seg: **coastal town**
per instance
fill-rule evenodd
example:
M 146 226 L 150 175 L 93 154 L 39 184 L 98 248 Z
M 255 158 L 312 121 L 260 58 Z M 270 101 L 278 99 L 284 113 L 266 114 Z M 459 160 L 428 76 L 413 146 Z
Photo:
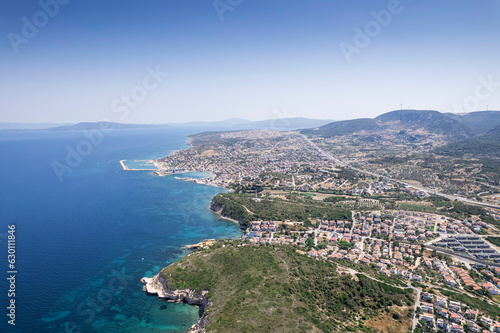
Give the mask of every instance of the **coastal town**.
M 153 162 L 158 176 L 177 175 L 176 179 L 225 188 L 236 195 L 211 208 L 222 217 L 231 219 L 241 224 L 244 231 L 241 246 L 291 246 L 304 255 L 314 259 L 334 261 L 347 272 L 359 272 L 366 269 L 376 275 L 374 279 L 386 278 L 414 289 L 416 293 L 411 327 L 414 332 L 500 332 L 500 316 L 470 301 L 476 299 L 494 307 L 500 306 L 500 239 L 498 231 L 500 212 L 494 205 L 478 209 L 458 202 L 462 197 L 438 196 L 435 192 L 390 177 L 359 169 L 360 163 L 354 163 L 355 167 L 344 157 L 328 153 L 300 133 L 265 130 L 204 133 L 190 137 L 190 147 Z M 284 206 L 291 211 L 301 206 L 317 209 L 317 213 L 301 214 L 302 218 L 261 219 L 258 206 L 272 204 Z M 349 212 L 344 218 L 319 218 L 326 210 Z M 218 240 L 206 240 L 186 248 L 201 249 L 218 245 Z M 203 172 L 209 175 L 203 178 L 179 175 L 187 172 Z M 230 213 L 223 209 L 230 203 L 239 207 Z
M 253 131 L 229 132 L 218 134 L 191 137 L 190 143 L 195 145 L 189 149 L 175 152 L 167 157 L 157 160 L 160 167 L 158 174 L 170 174 L 173 170 L 196 171 L 208 172 L 212 175 L 208 181 L 219 186 L 228 186 L 232 184 L 239 184 L 246 185 L 259 180 L 263 173 L 290 175 L 287 185 L 296 186 L 293 176 L 314 166 L 318 168 L 331 168 L 332 164 L 326 159 L 300 135 L 293 133 L 268 130 L 251 130 Z
M 500 209 L 497 192 L 499 187 L 478 181 L 480 174 L 476 173 L 483 169 L 481 164 L 473 164 L 469 167 L 456 168 L 454 162 L 441 157 L 436 157 L 421 159 L 404 159 L 393 157 L 385 157 L 388 151 L 384 145 L 362 144 L 357 137 L 342 136 L 329 139 L 317 136 L 307 136 L 297 131 L 257 130 L 223 132 L 206 132 L 190 136 L 189 140 L 190 148 L 177 151 L 166 157 L 154 161 L 155 174 L 161 176 L 195 171 L 208 173 L 207 178 L 191 180 L 205 184 L 229 188 L 240 186 L 262 186 L 274 189 L 288 189 L 306 191 L 336 190 L 358 195 L 382 195 L 387 192 L 397 190 L 402 187 L 421 198 L 434 194 L 469 203 L 476 203 L 494 209 L 493 214 Z M 422 145 L 428 145 L 427 141 L 417 145 L 397 145 L 407 154 L 418 151 Z M 429 146 L 441 145 L 445 142 L 438 136 L 429 135 L 434 143 Z M 354 141 L 359 143 L 353 147 Z

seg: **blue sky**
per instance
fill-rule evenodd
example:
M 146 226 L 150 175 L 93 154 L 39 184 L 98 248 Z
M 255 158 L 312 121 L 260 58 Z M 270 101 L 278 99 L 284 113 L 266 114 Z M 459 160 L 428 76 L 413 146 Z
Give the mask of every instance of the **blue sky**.
M 457 112 L 500 108 L 500 2 L 493 0 L 476 1 L 394 0 L 389 1 L 315 0 L 195 0 L 112 0 L 106 1 L 58 0 L 40 0 L 52 15 L 47 14 L 38 1 L 2 0 L 0 7 L 0 121 L 23 122 L 71 122 L 109 120 L 130 123 L 155 123 L 218 120 L 236 117 L 254 120 L 291 116 L 331 119 L 345 119 L 375 116 L 401 107 Z M 169 73 L 155 81 L 150 70 Z M 26 28 L 26 20 L 36 28 L 36 34 Z M 385 19 L 377 22 L 374 12 Z

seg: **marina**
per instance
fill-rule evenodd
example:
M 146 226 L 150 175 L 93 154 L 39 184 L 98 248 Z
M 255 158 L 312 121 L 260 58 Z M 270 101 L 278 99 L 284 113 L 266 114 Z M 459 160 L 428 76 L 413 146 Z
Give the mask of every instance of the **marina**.
M 152 160 L 134 160 L 133 163 L 137 163 L 137 167 L 135 167 L 131 168 L 124 163 L 128 160 L 120 160 L 119 162 L 122 167 L 123 170 L 128 171 L 154 171 L 158 170 L 158 167 L 156 161 Z M 145 166 L 150 166 L 153 168 L 145 168 Z M 146 163 L 138 164 L 141 162 L 145 162 Z

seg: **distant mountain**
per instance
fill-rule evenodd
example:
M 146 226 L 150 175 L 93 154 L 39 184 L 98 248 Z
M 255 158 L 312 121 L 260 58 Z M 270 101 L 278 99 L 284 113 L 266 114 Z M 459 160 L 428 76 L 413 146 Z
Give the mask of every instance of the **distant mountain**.
M 170 126 L 175 127 L 199 127 L 210 128 L 214 127 L 221 128 L 236 126 L 243 126 L 252 123 L 251 121 L 239 118 L 231 118 L 226 120 L 220 121 L 199 121 L 183 123 L 169 123 Z
M 226 120 L 209 122 L 205 121 L 182 123 L 156 124 L 126 124 L 110 122 L 83 122 L 79 123 L 53 127 L 48 128 L 49 131 L 71 131 L 96 129 L 103 127 L 117 129 L 128 129 L 172 127 L 191 128 L 195 129 L 197 128 L 205 130 L 235 130 L 266 129 L 289 130 L 318 126 L 331 122 L 331 120 L 321 120 L 305 118 L 283 118 L 271 119 L 260 121 L 251 121 L 239 118 L 232 118 Z
M 63 126 L 69 125 L 71 124 L 63 123 L 26 123 L 4 122 L 0 122 L 0 130 L 9 130 L 13 131 L 20 130 L 38 130 L 52 128 L 50 127 Z
M 111 122 L 83 122 L 75 124 L 62 126 L 53 127 L 48 129 L 50 131 L 69 131 L 88 130 L 104 128 L 105 129 L 131 129 L 146 128 L 150 128 L 162 126 L 168 126 L 166 125 L 139 124 L 126 124 Z
M 395 130 L 399 131 L 410 130 L 421 130 L 437 134 L 442 134 L 456 140 L 467 138 L 476 134 L 473 130 L 469 128 L 459 121 L 445 115 L 437 111 L 427 110 L 396 110 L 381 115 L 373 119 L 365 118 L 334 122 L 327 124 L 315 129 L 311 128 L 302 131 L 302 133 L 329 137 L 345 135 L 356 133 L 362 131 L 371 132 L 375 135 L 378 131 L 389 130 Z
M 443 113 L 448 117 L 452 118 L 462 123 L 479 134 L 484 134 L 490 131 L 496 127 L 500 125 L 500 111 L 478 111 L 464 114 Z
M 320 126 L 332 121 L 330 120 L 322 120 L 299 117 L 295 118 L 278 118 L 259 121 L 251 121 L 238 118 L 234 118 L 222 121 L 204 122 L 173 123 L 168 124 L 175 127 L 200 127 L 208 129 L 228 129 L 237 130 L 260 129 L 266 129 L 289 130 L 297 129 Z
M 254 129 L 268 129 L 287 130 L 302 129 L 312 127 L 316 127 L 324 125 L 333 121 L 331 120 L 327 120 L 313 119 L 301 117 L 295 118 L 281 118 L 269 119 L 261 121 L 250 122 L 243 124 L 236 125 L 235 127 L 242 127 Z
M 500 157 L 500 125 L 484 135 L 481 135 L 450 143 L 444 146 L 435 149 L 434 152 L 437 154 L 446 155 L 456 157 L 461 157 L 466 154 L 470 154 L 476 157 L 481 156 L 496 157 Z
M 311 128 L 302 130 L 301 133 L 306 134 L 317 135 L 325 137 L 331 137 L 338 136 L 347 135 L 362 131 L 371 131 L 378 130 L 382 127 L 374 120 L 369 118 L 360 118 L 360 119 L 337 121 L 326 124 L 318 128 Z

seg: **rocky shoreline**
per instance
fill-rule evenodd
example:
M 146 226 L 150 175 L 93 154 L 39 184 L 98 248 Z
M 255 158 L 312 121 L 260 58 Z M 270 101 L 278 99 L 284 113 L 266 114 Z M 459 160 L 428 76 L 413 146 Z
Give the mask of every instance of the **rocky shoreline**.
M 162 277 L 161 272 L 151 278 L 144 277 L 140 280 L 144 285 L 143 290 L 150 295 L 156 295 L 158 299 L 168 300 L 178 302 L 184 302 L 190 305 L 195 305 L 199 306 L 199 320 L 190 328 L 189 333 L 205 333 L 204 325 L 207 323 L 206 309 L 211 303 L 207 298 L 208 290 L 198 291 L 190 289 L 170 289 L 167 285 L 165 279 Z M 222 213 L 225 205 L 220 205 L 215 202 L 214 197 L 211 201 L 208 208 L 220 217 L 234 222 L 239 224 L 240 228 L 244 229 L 240 222 L 228 216 L 224 216 Z
M 146 285 L 142 289 L 151 295 L 156 295 L 158 299 L 164 299 L 179 302 L 184 302 L 191 305 L 195 305 L 199 306 L 199 311 L 200 317 L 197 323 L 193 325 L 189 331 L 191 333 L 200 333 L 205 332 L 203 327 L 207 320 L 205 312 L 206 308 L 211 304 L 207 298 L 208 291 L 197 291 L 190 289 L 170 289 L 166 284 L 166 282 L 160 273 L 151 278 L 144 277 L 140 281 Z
M 229 220 L 238 224 L 240 228 L 240 229 L 245 230 L 245 228 L 246 227 L 242 226 L 241 221 L 236 220 L 228 216 L 223 215 L 222 212 L 224 208 L 224 205 L 221 205 L 215 202 L 214 198 L 216 197 L 214 196 L 211 201 L 209 205 L 209 209 L 221 218 L 224 219 Z

